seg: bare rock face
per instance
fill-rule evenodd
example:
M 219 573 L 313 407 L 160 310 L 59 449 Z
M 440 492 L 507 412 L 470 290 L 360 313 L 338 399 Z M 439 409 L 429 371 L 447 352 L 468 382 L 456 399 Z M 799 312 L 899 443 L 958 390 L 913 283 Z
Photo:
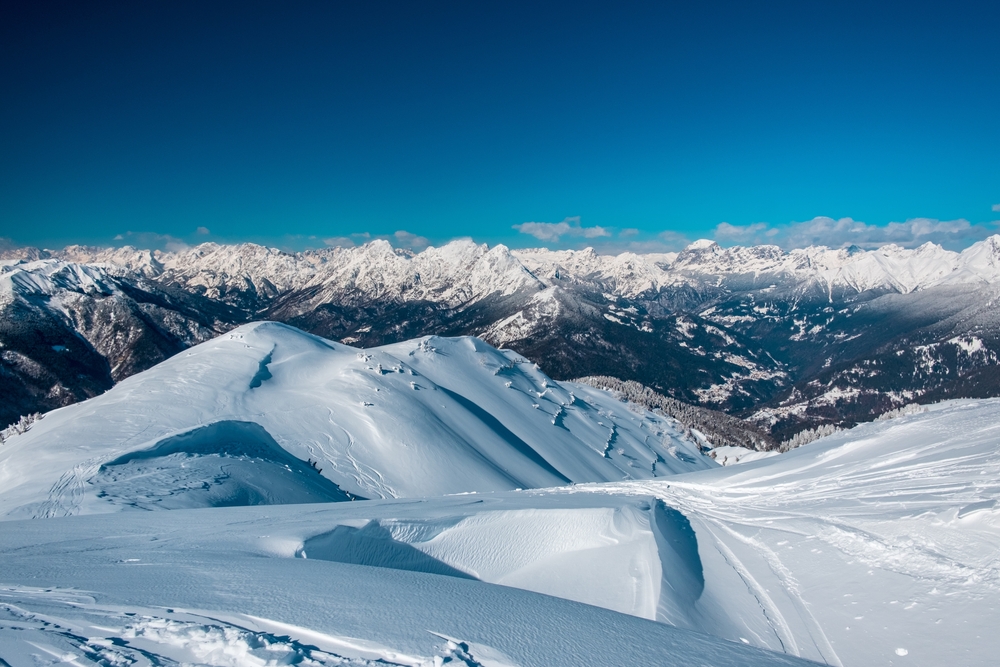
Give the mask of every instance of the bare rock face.
M 382 345 L 427 334 L 480 336 L 492 344 L 512 348 L 538 363 L 557 380 L 596 374 L 637 381 L 670 397 L 748 418 L 778 438 L 825 423 L 846 426 L 923 398 L 996 395 L 1000 324 L 995 305 L 1000 294 L 1000 236 L 993 236 L 957 254 L 929 244 L 911 250 L 888 245 L 878 250 L 811 248 L 785 252 L 774 246 L 723 248 L 710 241 L 698 241 L 680 253 L 606 256 L 592 251 L 515 250 L 460 240 L 415 254 L 377 240 L 360 247 L 288 253 L 252 244 L 230 245 L 206 244 L 176 252 L 70 247 L 60 251 L 30 249 L 6 250 L 0 264 L 0 386 L 6 399 L 0 409 L 0 423 L 81 400 L 188 347 L 253 319 L 275 319 L 332 339 L 359 346 Z

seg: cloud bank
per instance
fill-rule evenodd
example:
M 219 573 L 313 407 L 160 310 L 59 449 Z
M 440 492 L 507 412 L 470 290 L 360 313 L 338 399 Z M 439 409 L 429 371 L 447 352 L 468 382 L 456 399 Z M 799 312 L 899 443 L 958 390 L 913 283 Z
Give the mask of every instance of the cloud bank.
M 113 239 L 116 245 L 127 245 L 142 249 L 159 250 L 171 252 L 183 251 L 190 246 L 182 239 L 166 234 L 161 234 L 153 232 L 138 232 L 128 231 L 116 235 Z
M 563 221 L 557 223 L 543 222 L 527 222 L 512 226 L 521 233 L 530 235 L 544 242 L 557 242 L 563 237 L 580 237 L 589 239 L 612 236 L 608 229 L 599 226 L 585 227 L 581 225 L 579 216 L 566 217 Z
M 901 222 L 893 222 L 883 226 L 872 225 L 849 218 L 834 219 L 820 216 L 804 222 L 795 222 L 785 225 L 771 225 L 763 222 L 740 226 L 723 222 L 716 226 L 712 237 L 721 244 L 745 245 L 774 244 L 786 249 L 801 248 L 815 245 L 836 248 L 854 245 L 869 249 L 891 244 L 912 248 L 927 242 L 932 242 L 951 249 L 961 249 L 997 231 L 985 225 L 975 225 L 964 219 L 947 221 L 925 218 L 917 218 Z
M 430 246 L 429 238 L 403 230 L 398 230 L 392 234 L 374 236 L 368 232 L 356 233 L 346 236 L 323 238 L 323 244 L 328 247 L 342 247 L 347 248 L 362 245 L 376 239 L 388 240 L 394 247 L 419 252 Z

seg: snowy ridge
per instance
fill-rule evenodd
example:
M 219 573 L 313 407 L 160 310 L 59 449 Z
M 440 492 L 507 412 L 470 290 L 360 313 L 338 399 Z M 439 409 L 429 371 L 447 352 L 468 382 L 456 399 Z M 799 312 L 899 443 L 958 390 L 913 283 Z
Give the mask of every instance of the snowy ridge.
M 652 478 L 715 466 L 674 420 L 626 403 L 590 386 L 554 382 L 517 354 L 497 350 L 475 338 L 426 338 L 363 351 L 313 336 L 278 323 L 255 323 L 198 346 L 122 382 L 102 396 L 50 413 L 24 434 L 10 438 L 0 451 L 0 514 L 18 517 L 55 516 L 136 508 L 213 506 L 270 502 L 309 502 L 349 497 L 407 497 L 560 485 L 572 482 Z M 280 473 L 287 479 L 281 491 L 262 492 L 266 479 Z M 149 479 L 159 480 L 145 492 Z
M 117 286 L 109 272 L 102 267 L 55 260 L 37 260 L 24 263 L 6 263 L 0 266 L 0 299 L 8 302 L 16 296 L 31 297 L 45 296 L 50 297 L 68 291 L 90 294 L 110 295 L 117 291 Z
M 335 248 L 291 254 L 253 244 L 227 245 L 208 243 L 173 253 L 141 251 L 132 248 L 106 249 L 71 247 L 58 254 L 72 261 L 123 267 L 149 277 L 205 289 L 209 296 L 218 297 L 233 289 L 250 290 L 266 298 L 290 291 L 316 291 L 319 300 L 331 290 L 372 298 L 404 300 L 429 300 L 454 305 L 491 295 L 510 295 L 520 290 L 540 287 L 538 282 L 501 244 L 492 248 L 466 240 L 454 241 L 441 248 L 431 247 L 417 254 L 394 250 L 387 241 L 377 240 L 356 248 Z
M 339 291 L 406 300 L 431 299 L 453 305 L 495 294 L 510 295 L 525 289 L 542 289 L 560 280 L 599 286 L 626 299 L 671 286 L 723 276 L 756 276 L 858 291 L 882 289 L 904 293 L 941 285 L 994 283 L 1000 280 L 1000 235 L 994 235 L 958 253 L 930 243 L 911 250 L 891 244 L 877 249 L 811 247 L 784 252 L 776 246 L 724 247 L 710 241 L 697 241 L 680 253 L 600 255 L 590 248 L 581 251 L 534 249 L 516 250 L 459 240 L 415 254 L 394 249 L 381 239 L 353 248 L 336 248 L 289 253 L 252 244 L 226 245 L 207 243 L 174 253 L 130 248 L 103 249 L 74 246 L 47 255 L 70 262 L 116 266 L 220 294 L 234 287 L 251 288 L 264 295 L 296 290 L 335 288 Z
M 772 276 L 805 283 L 814 282 L 829 288 L 845 288 L 860 292 L 876 289 L 884 289 L 905 293 L 940 285 L 975 283 L 993 283 L 1000 279 L 1000 235 L 994 235 L 969 247 L 960 253 L 946 250 L 932 243 L 927 243 L 915 249 L 907 249 L 892 244 L 868 251 L 854 247 L 838 249 L 817 246 L 785 252 L 776 246 L 733 247 L 724 249 L 711 242 L 699 246 L 693 245 L 680 254 L 670 266 L 670 270 L 690 275 L 737 275 Z

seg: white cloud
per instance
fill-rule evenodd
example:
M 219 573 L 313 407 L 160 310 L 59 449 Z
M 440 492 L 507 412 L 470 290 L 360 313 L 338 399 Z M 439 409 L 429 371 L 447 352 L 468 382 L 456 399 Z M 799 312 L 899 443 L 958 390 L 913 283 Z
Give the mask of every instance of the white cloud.
M 658 254 L 676 252 L 681 250 L 689 244 L 690 240 L 683 234 L 673 231 L 664 231 L 654 236 L 650 236 L 640 231 L 635 234 L 629 234 L 619 233 L 616 238 L 605 241 L 599 241 L 593 244 L 594 250 L 601 254 L 610 255 L 616 255 L 629 252 L 639 254 Z
M 722 222 L 714 230 L 714 239 L 722 243 L 747 245 L 770 244 L 778 245 L 786 249 L 807 247 L 812 245 L 834 247 L 843 247 L 854 245 L 865 248 L 874 248 L 889 244 L 894 244 L 905 247 L 914 247 L 930 241 L 951 248 L 962 248 L 989 235 L 992 231 L 983 225 L 974 225 L 964 219 L 948 221 L 925 218 L 917 218 L 901 222 L 893 222 L 883 226 L 869 224 L 849 218 L 834 219 L 827 217 L 817 217 L 808 221 L 773 226 L 762 222 L 741 226 Z
M 345 236 L 338 236 L 323 238 L 322 242 L 327 247 L 335 247 L 350 248 L 365 244 L 375 239 L 388 240 L 394 247 L 402 248 L 418 252 L 428 247 L 430 243 L 428 238 L 403 230 L 399 230 L 389 235 L 373 235 L 369 232 L 355 233 Z
M 404 248 L 418 252 L 428 247 L 430 243 L 426 237 L 420 236 L 403 230 L 399 230 L 394 233 L 390 239 L 396 247 Z
M 992 207 L 992 211 L 996 212 L 1000 212 L 1000 204 L 994 204 Z
M 691 243 L 690 239 L 685 235 L 678 232 L 668 230 L 662 232 L 657 235 L 657 240 L 663 247 L 669 251 L 679 251 Z
M 322 239 L 324 244 L 329 247 L 339 247 L 348 248 L 353 247 L 357 244 L 351 238 L 342 236 L 332 237 Z
M 566 217 L 562 222 L 555 223 L 543 222 L 526 222 L 512 227 L 520 232 L 530 235 L 542 241 L 556 242 L 563 236 L 580 237 L 588 239 L 611 236 L 611 232 L 607 229 L 599 226 L 585 227 L 581 225 L 579 216 Z
M 173 252 L 179 251 L 187 249 L 189 245 L 180 239 L 169 235 L 160 234 L 153 232 L 136 232 L 128 231 L 123 234 L 118 234 L 112 239 L 123 245 L 129 245 L 139 249 L 162 250 Z
M 737 243 L 741 243 L 748 242 L 756 244 L 763 242 L 758 239 L 777 236 L 778 230 L 774 228 L 769 228 L 767 224 L 761 222 L 743 226 L 732 225 L 726 222 L 722 222 L 715 228 L 714 238 L 718 241 L 727 241 Z
M 210 230 L 206 227 L 204 226 L 200 226 L 196 228 L 196 234 L 201 235 L 206 235 L 210 234 Z

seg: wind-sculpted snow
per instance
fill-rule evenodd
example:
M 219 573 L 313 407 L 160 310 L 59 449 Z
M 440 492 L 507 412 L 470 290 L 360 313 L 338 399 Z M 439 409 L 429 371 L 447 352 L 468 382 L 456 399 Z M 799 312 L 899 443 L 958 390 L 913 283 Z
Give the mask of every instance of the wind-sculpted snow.
M 261 427 L 255 423 L 223 420 L 163 439 L 148 449 L 132 451 L 102 465 L 97 474 L 87 481 L 99 498 L 113 504 L 142 509 L 178 509 L 188 507 L 211 507 L 345 501 L 351 498 L 311 466 L 289 454 Z
M 281 664 L 309 667 L 443 667 L 630 667 L 637 665 L 740 667 L 803 666 L 811 663 L 590 606 L 501 586 L 423 573 L 403 572 L 324 561 L 264 557 L 250 545 L 224 553 L 212 550 L 218 540 L 192 539 L 186 530 L 177 535 L 177 525 L 140 528 L 134 514 L 131 521 L 108 524 L 75 517 L 75 526 L 93 531 L 114 530 L 127 532 L 109 550 L 63 552 L 76 563 L 49 559 L 45 577 L 60 585 L 0 584 L 0 660 L 12 667 L 32 667 L 66 662 L 77 667 L 207 665 L 213 667 L 269 667 Z M 33 570 L 26 559 L 7 560 L 6 581 L 22 579 Z M 230 546 L 234 528 L 212 523 L 217 535 Z M 26 536 L 0 534 L 0 548 L 5 550 Z M 76 532 L 77 545 L 99 538 Z M 242 522 L 256 517 L 230 514 L 225 518 Z M 194 519 L 189 511 L 161 515 Z M 150 534 L 167 548 L 150 548 Z
M 9 438 L 0 451 L 0 514 L 22 517 L 55 516 L 133 508 L 213 506 L 219 504 L 314 501 L 335 499 L 418 496 L 564 485 L 572 482 L 651 478 L 716 466 L 673 420 L 630 405 L 589 386 L 554 382 L 517 354 L 497 350 L 474 338 L 427 338 L 364 351 L 314 337 L 281 324 L 250 324 L 192 349 L 123 382 L 101 397 L 51 413 L 22 435 Z M 261 481 L 274 474 L 285 480 L 270 496 L 262 490 Z
M 13 666 L 72 656 L 82 664 L 265 664 L 280 652 L 290 664 L 445 664 L 515 665 L 606 664 L 722 665 L 791 664 L 794 655 L 833 665 L 992 665 L 1000 648 L 997 634 L 1000 554 L 1000 400 L 953 402 L 844 431 L 768 459 L 664 478 L 429 498 L 167 511 L 5 522 L 0 535 L 3 589 L 0 600 L 0 657 Z M 122 451 L 109 461 L 114 466 L 202 450 L 197 438 L 161 439 L 159 445 Z M 241 391 L 258 392 L 283 381 L 287 340 L 277 340 L 271 365 L 272 378 L 253 389 L 244 388 L 259 366 L 252 355 L 242 367 Z M 262 444 L 233 439 L 212 451 L 265 459 Z M 429 341 L 438 354 L 473 355 L 469 341 Z M 6 460 L 2 469 L 9 479 L 29 462 Z M 34 458 L 45 458 L 48 445 L 39 439 Z M 272 349 L 273 337 L 259 348 L 261 357 Z M 239 343 L 256 349 L 248 331 Z
M 826 437 L 785 454 L 733 467 L 681 476 L 668 482 L 615 484 L 573 489 L 578 492 L 653 494 L 688 517 L 697 538 L 706 584 L 695 610 L 707 600 L 720 599 L 727 615 L 751 643 L 838 665 L 904 664 L 925 665 L 992 665 L 1000 651 L 1000 639 L 994 631 L 1000 621 L 1000 510 L 1000 400 L 952 402 L 931 407 L 929 411 L 865 425 Z M 723 636 L 725 624 L 692 616 L 692 627 Z

